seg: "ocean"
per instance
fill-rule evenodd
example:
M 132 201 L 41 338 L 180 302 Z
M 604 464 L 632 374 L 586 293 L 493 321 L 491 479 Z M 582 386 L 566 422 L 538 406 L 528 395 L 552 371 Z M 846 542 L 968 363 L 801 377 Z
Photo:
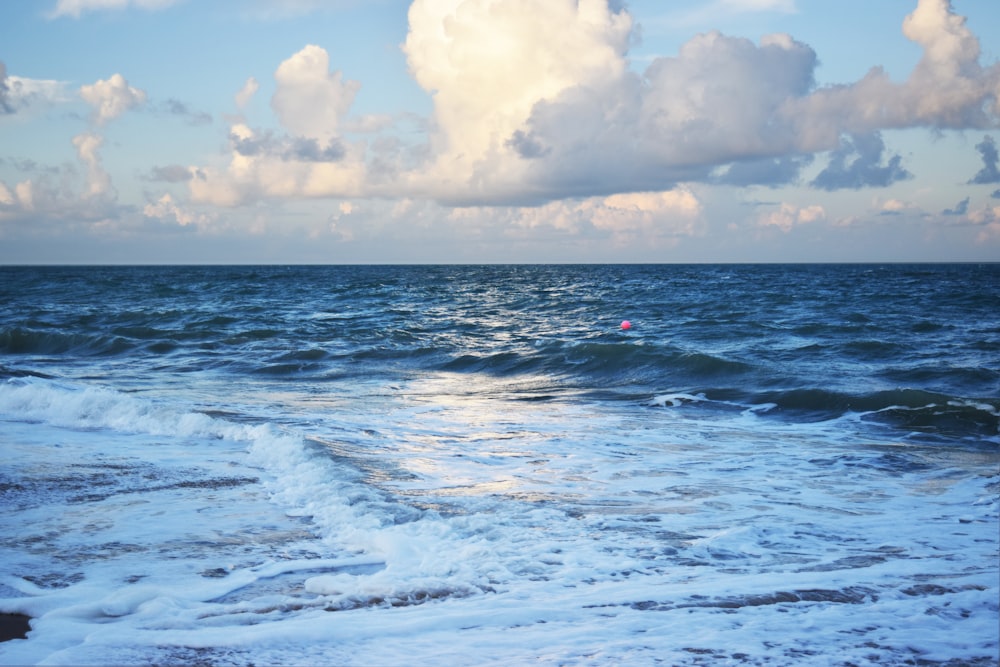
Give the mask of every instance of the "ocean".
M 0 267 L 0 613 L 30 617 L 28 636 L 0 643 L 0 664 L 401 665 L 996 665 L 1000 648 L 1000 264 L 680 265 Z

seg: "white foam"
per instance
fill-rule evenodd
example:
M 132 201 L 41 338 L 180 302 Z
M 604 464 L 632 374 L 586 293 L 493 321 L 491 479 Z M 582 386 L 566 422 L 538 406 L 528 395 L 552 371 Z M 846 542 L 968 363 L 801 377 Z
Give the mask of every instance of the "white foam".
M 704 394 L 675 393 L 656 396 L 650 402 L 651 405 L 663 407 L 678 407 L 686 403 L 697 402 L 705 400 Z
M 774 424 L 749 411 L 701 419 L 693 396 L 671 395 L 653 400 L 670 411 L 617 403 L 597 411 L 582 402 L 517 402 L 482 384 L 466 395 L 456 389 L 463 377 L 439 376 L 359 397 L 331 412 L 324 397 L 281 395 L 284 428 L 276 420 L 238 423 L 157 398 L 31 378 L 0 384 L 6 458 L 0 471 L 21 482 L 24 502 L 0 518 L 0 552 L 0 610 L 33 616 L 31 637 L 0 644 L 0 664 L 131 664 L 155 662 L 398 664 L 564 664 L 746 662 L 797 664 L 830 657 L 860 665 L 914 660 L 969 660 L 998 653 L 998 493 L 995 453 L 987 451 L 932 465 L 892 468 L 886 457 L 931 457 L 898 443 L 860 443 L 836 420 L 816 425 Z M 73 472 L 102 484 L 76 490 Z

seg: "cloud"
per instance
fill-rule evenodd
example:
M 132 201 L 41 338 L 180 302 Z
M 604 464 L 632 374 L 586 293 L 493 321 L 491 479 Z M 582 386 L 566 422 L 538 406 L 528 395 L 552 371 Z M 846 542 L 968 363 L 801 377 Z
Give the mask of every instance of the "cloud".
M 321 162 L 337 162 L 345 156 L 344 144 L 336 138 L 332 139 L 323 147 L 317 139 L 306 137 L 276 137 L 270 130 L 258 135 L 233 133 L 230 137 L 234 151 L 245 157 L 270 156 L 286 161 Z
M 251 76 L 246 81 L 241 89 L 236 94 L 234 99 L 237 107 L 241 109 L 245 108 L 259 88 L 259 84 L 255 77 Z
M 980 67 L 978 41 L 946 0 L 922 0 L 903 24 L 904 34 L 923 48 L 924 55 L 906 82 L 897 85 L 878 67 L 857 83 L 816 89 L 814 75 L 819 59 L 809 46 L 782 34 L 764 36 L 759 43 L 714 32 L 698 35 L 682 46 L 677 56 L 655 59 L 641 75 L 626 67 L 633 26 L 629 14 L 598 0 L 536 2 L 526 12 L 524 0 L 416 0 L 410 8 L 410 29 L 404 48 L 415 79 L 434 98 L 433 126 L 430 142 L 431 163 L 408 184 L 450 204 L 529 203 L 599 192 L 660 189 L 685 181 L 777 184 L 793 182 L 812 155 L 831 151 L 831 163 L 813 185 L 825 189 L 887 185 L 909 176 L 897 155 L 882 159 L 881 129 L 920 127 L 940 129 L 996 127 L 1000 66 Z M 743 7 L 777 7 L 772 3 L 743 3 Z
M 131 87 L 121 74 L 116 73 L 106 80 L 99 80 L 91 85 L 85 85 L 80 88 L 80 95 L 82 99 L 93 107 L 93 120 L 97 125 L 101 125 L 120 116 L 125 112 L 146 102 L 146 93 L 139 89 Z
M 148 174 L 144 176 L 145 180 L 173 183 L 182 183 L 191 180 L 194 176 L 191 169 L 187 167 L 179 165 L 170 165 L 162 167 L 153 167 Z
M 912 211 L 916 208 L 911 204 L 895 198 L 891 198 L 883 202 L 879 205 L 877 207 L 879 215 L 885 216 L 896 215 L 900 215 L 908 211 Z
M 89 199 L 112 198 L 116 195 L 111 184 L 111 179 L 109 174 L 103 167 L 98 151 L 103 143 L 103 136 L 89 133 L 85 133 L 73 137 L 73 144 L 77 150 L 79 159 L 87 168 L 87 191 L 85 197 Z
M 653 192 L 636 192 L 611 195 L 602 199 L 589 198 L 578 207 L 587 214 L 595 228 L 609 230 L 621 241 L 638 236 L 638 232 L 649 232 L 642 235 L 654 239 L 661 237 L 673 238 L 697 235 L 699 228 L 697 223 L 702 210 L 701 204 L 692 191 L 683 187 L 667 191 Z
M 882 164 L 883 154 L 885 150 L 884 143 L 879 133 L 871 133 L 866 135 L 841 137 L 841 147 L 831 152 L 829 165 L 819 173 L 811 183 L 815 187 L 826 190 L 835 190 L 843 188 L 884 187 L 901 180 L 912 178 L 912 174 L 901 166 L 901 156 L 895 155 L 891 156 L 886 164 Z
M 967 197 L 956 204 L 954 208 L 944 209 L 941 213 L 942 215 L 957 216 L 963 216 L 967 214 L 971 197 Z
M 685 42 L 675 56 L 657 58 L 641 73 L 631 68 L 627 53 L 635 38 L 633 21 L 623 5 L 602 0 L 413 0 L 404 51 L 413 78 L 431 97 L 433 108 L 423 146 L 384 135 L 370 142 L 346 140 L 342 132 L 368 126 L 349 114 L 360 85 L 332 68 L 326 50 L 309 45 L 277 65 L 271 108 L 287 134 L 233 125 L 230 163 L 224 168 L 201 168 L 191 184 L 193 200 L 237 205 L 268 197 L 425 197 L 453 207 L 542 205 L 564 199 L 581 200 L 624 193 L 674 191 L 682 182 L 774 186 L 798 182 L 805 168 L 824 155 L 829 162 L 809 184 L 820 189 L 883 187 L 910 177 L 899 155 L 888 153 L 880 132 L 895 128 L 974 129 L 1000 126 L 997 99 L 1000 88 L 1000 65 L 981 67 L 978 41 L 946 0 L 922 0 L 903 22 L 903 33 L 921 47 L 924 54 L 906 81 L 896 84 L 878 67 L 856 83 L 816 88 L 818 57 L 811 47 L 784 34 L 766 35 L 756 42 L 711 31 Z M 791 3 L 746 0 L 737 4 L 745 10 L 793 10 Z M 236 98 L 238 105 L 248 100 L 257 82 L 248 80 Z M 384 118 L 372 128 L 387 128 Z
M 158 107 L 161 112 L 184 119 L 190 125 L 202 125 L 211 124 L 213 120 L 211 114 L 205 112 L 193 110 L 185 103 L 175 99 L 171 98 L 159 104 Z
M 287 134 L 254 128 L 237 121 L 230 129 L 231 160 L 226 167 L 189 167 L 198 176 L 189 182 L 192 202 L 229 206 L 238 206 L 264 198 L 284 198 L 398 196 L 405 186 L 400 186 L 398 177 L 404 166 L 413 167 L 412 151 L 399 141 L 377 139 L 371 142 L 350 142 L 339 136 L 342 129 L 357 132 L 377 132 L 391 125 L 391 118 L 373 115 L 351 118 L 348 113 L 361 83 L 344 79 L 341 71 L 331 71 L 328 53 L 319 46 L 308 45 L 278 65 L 275 73 L 276 89 L 270 105 Z M 250 78 L 238 95 L 238 103 L 256 89 L 256 81 Z
M 930 213 L 914 203 L 901 201 L 897 199 L 890 199 L 875 207 L 880 216 L 905 216 L 912 221 L 923 221 L 947 230 L 971 229 L 976 233 L 970 240 L 977 244 L 990 243 L 1000 238 L 1000 206 L 986 205 L 980 208 L 972 208 L 971 197 L 966 197 L 952 207 L 941 210 L 939 214 Z
M 10 88 L 7 80 L 6 65 L 0 60 L 0 114 L 9 114 L 14 113 L 15 107 L 10 96 Z
M 110 175 L 104 168 L 99 153 L 103 140 L 102 136 L 92 133 L 83 133 L 72 138 L 79 163 L 83 168 L 82 179 L 79 167 L 71 165 L 55 168 L 41 168 L 34 164 L 25 163 L 18 165 L 18 169 L 35 171 L 30 177 L 11 186 L 0 181 L 0 221 L 44 220 L 59 221 L 63 224 L 74 225 L 96 221 L 106 221 L 120 215 L 122 209 L 117 204 L 117 193 L 113 187 Z
M 0 181 L 0 207 L 7 207 L 11 206 L 15 203 L 14 196 L 6 185 L 6 184 Z
M 987 206 L 968 214 L 968 220 L 971 224 L 980 228 L 980 230 L 975 241 L 980 244 L 990 242 L 991 240 L 1000 238 L 1000 206 L 993 207 Z
M 327 142 L 337 135 L 341 122 L 352 104 L 361 83 L 354 81 L 344 81 L 341 71 L 329 72 L 329 56 L 325 49 L 313 45 L 309 45 L 280 64 L 274 75 L 277 86 L 271 100 L 271 107 L 284 127 L 294 134 Z
M 727 166 L 712 179 L 715 183 L 738 186 L 763 185 L 776 187 L 797 182 L 802 169 L 811 164 L 814 160 L 813 155 L 797 155 L 793 155 L 764 158 L 735 162 Z
M 950 229 L 969 228 L 977 231 L 973 240 L 977 244 L 984 244 L 1000 238 L 1000 206 L 985 205 L 980 208 L 973 209 L 970 205 L 970 199 L 968 197 L 958 203 L 954 208 L 941 211 L 941 217 L 926 216 L 930 219 L 934 219 L 937 223 Z
M 820 89 L 807 96 L 789 100 L 783 113 L 798 134 L 800 148 L 816 150 L 827 149 L 842 133 L 863 134 L 882 129 L 920 127 L 940 129 L 983 129 L 997 126 L 1000 113 L 1000 63 L 984 68 L 979 64 L 980 50 L 978 39 L 965 25 L 965 18 L 954 14 L 949 0 L 919 0 L 917 8 L 903 21 L 903 34 L 922 48 L 922 57 L 907 80 L 900 84 L 893 83 L 882 68 L 874 67 L 860 82 Z
M 408 11 L 410 28 L 403 49 L 416 82 L 434 98 L 433 126 L 430 144 L 434 166 L 428 171 L 413 175 L 414 185 L 442 198 L 485 200 L 498 198 L 493 190 L 518 189 L 530 171 L 524 161 L 544 152 L 554 138 L 540 139 L 525 123 L 536 104 L 577 88 L 602 87 L 620 81 L 627 71 L 626 55 L 633 23 L 626 11 L 613 11 L 601 0 L 558 0 L 524 3 L 517 0 L 466 0 L 415 0 Z
M 148 10 L 155 10 L 167 7 L 180 0 L 58 0 L 55 7 L 49 13 L 49 18 L 56 18 L 64 16 L 79 18 L 84 12 L 107 10 L 121 10 L 131 7 L 136 7 Z
M 450 221 L 462 226 L 490 224 L 503 228 L 510 239 L 535 238 L 541 233 L 558 234 L 561 239 L 600 239 L 620 248 L 641 238 L 648 245 L 671 247 L 681 238 L 699 235 L 702 229 L 701 219 L 702 205 L 692 191 L 684 187 L 668 191 L 623 193 L 604 197 L 590 197 L 574 200 L 553 201 L 540 206 L 482 206 L 454 207 L 448 217 Z M 412 203 L 408 202 L 406 208 L 398 214 L 409 217 Z
M 371 187 L 365 183 L 365 166 L 355 146 L 332 141 L 323 148 L 318 140 L 311 137 L 276 138 L 268 130 L 260 134 L 241 122 L 231 127 L 230 137 L 232 152 L 229 164 L 223 169 L 212 167 L 190 167 L 195 177 L 188 181 L 192 202 L 231 207 L 266 198 L 353 197 L 365 194 Z M 343 156 L 338 152 L 343 146 Z
M 765 212 L 758 217 L 757 224 L 762 227 L 775 227 L 787 233 L 796 227 L 827 219 L 827 215 L 823 207 L 818 205 L 813 205 L 802 207 L 789 203 L 782 203 L 777 211 Z
M 984 164 L 983 168 L 971 179 L 967 182 L 970 184 L 983 184 L 1000 183 L 1000 170 L 998 170 L 998 152 L 995 141 L 992 136 L 986 135 L 982 141 L 975 147 L 980 154 Z
M 15 184 L 13 191 L 4 183 L 0 181 L 0 221 L 15 218 L 19 213 L 32 212 L 35 208 L 35 189 L 31 180 L 26 180 Z M 0 234 L 4 231 L 0 227 Z
M 0 60 L 0 115 L 15 114 L 35 105 L 65 101 L 65 85 L 61 82 L 49 80 L 29 79 L 7 74 L 6 65 Z
M 211 218 L 207 215 L 194 212 L 178 205 L 168 192 L 154 202 L 148 203 L 143 207 L 143 217 L 154 219 L 166 222 L 172 222 L 182 227 L 204 225 L 211 222 Z

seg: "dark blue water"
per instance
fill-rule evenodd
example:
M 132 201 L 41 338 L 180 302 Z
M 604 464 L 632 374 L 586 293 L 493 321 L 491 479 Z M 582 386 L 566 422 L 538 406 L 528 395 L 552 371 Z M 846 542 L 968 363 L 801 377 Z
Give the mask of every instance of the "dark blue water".
M 812 265 L 614 266 L 115 267 L 4 268 L 0 274 L 0 363 L 6 375 L 29 372 L 105 379 L 120 374 L 124 364 L 138 382 L 176 381 L 190 372 L 258 382 L 333 383 L 443 371 L 539 379 L 522 390 L 527 401 L 586 394 L 601 400 L 640 400 L 664 394 L 691 394 L 722 403 L 769 407 L 776 418 L 822 421 L 854 410 L 900 430 L 900 437 L 996 441 L 1000 403 L 1000 265 Z M 618 327 L 625 318 L 634 324 L 627 333 Z

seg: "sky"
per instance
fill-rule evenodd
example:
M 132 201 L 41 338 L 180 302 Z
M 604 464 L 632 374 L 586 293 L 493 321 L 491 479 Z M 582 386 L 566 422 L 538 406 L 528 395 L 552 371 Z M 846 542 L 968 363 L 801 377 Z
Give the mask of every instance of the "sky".
M 817 262 L 1000 261 L 1000 2 L 991 0 L 252 0 L 10 0 L 0 4 L 0 264 Z

